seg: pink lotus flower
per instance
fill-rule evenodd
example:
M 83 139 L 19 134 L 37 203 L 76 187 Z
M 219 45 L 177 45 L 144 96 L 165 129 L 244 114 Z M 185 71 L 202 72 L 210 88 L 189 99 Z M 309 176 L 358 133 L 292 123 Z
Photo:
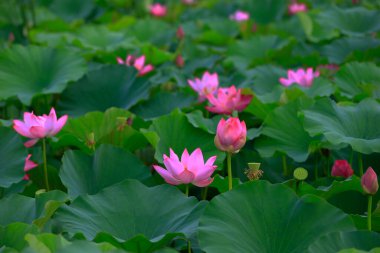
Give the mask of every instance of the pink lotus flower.
M 177 67 L 181 68 L 184 67 L 185 63 L 184 59 L 183 59 L 182 55 L 179 54 L 175 59 L 175 63 Z
M 288 10 L 289 14 L 293 15 L 299 12 L 305 12 L 307 11 L 307 7 L 306 4 L 302 3 L 299 3 L 295 2 L 293 3 L 288 6 Z
M 237 90 L 235 86 L 232 86 L 228 88 L 219 88 L 217 92 L 217 98 L 213 94 L 209 94 L 206 96 L 208 100 L 212 105 L 205 108 L 211 112 L 220 114 L 224 114 L 231 115 L 233 111 L 242 111 L 248 106 L 251 101 L 253 97 L 252 95 L 241 95 L 241 89 Z
M 335 177 L 341 177 L 348 178 L 352 176 L 354 172 L 351 167 L 347 160 L 336 160 L 332 168 L 331 175 Z
M 161 5 L 160 3 L 156 3 L 152 5 L 150 5 L 150 13 L 154 16 L 158 17 L 162 17 L 166 15 L 167 11 L 167 9 L 165 5 Z
M 217 132 L 214 141 L 216 146 L 219 150 L 231 153 L 237 153 L 245 145 L 246 141 L 247 130 L 245 122 L 241 121 L 237 118 L 232 117 L 227 119 L 227 121 L 222 118 L 219 122 L 217 128 Z
M 170 157 L 163 155 L 163 161 L 165 165 L 166 169 L 163 168 L 157 165 L 153 165 L 154 169 L 163 177 L 166 182 L 173 185 L 186 184 L 191 183 L 199 187 L 203 187 L 207 186 L 212 183 L 213 179 L 211 176 L 217 167 L 217 166 L 212 164 L 216 161 L 216 156 L 211 157 L 204 163 L 203 155 L 201 149 L 197 148 L 190 156 L 186 148 L 181 157 L 181 161 L 171 148 L 170 150 Z
M 31 156 L 31 154 L 29 154 L 25 160 L 24 171 L 25 172 L 27 172 L 32 169 L 38 166 L 39 165 L 34 162 L 30 160 L 29 160 Z M 30 179 L 28 174 L 25 174 L 23 178 L 23 180 L 28 180 Z
M 57 120 L 56 112 L 53 107 L 48 115 L 37 116 L 32 113 L 26 112 L 24 114 L 24 121 L 17 120 L 13 120 L 13 127 L 17 133 L 28 138 L 32 139 L 24 143 L 25 146 L 29 148 L 36 144 L 39 139 L 47 137 L 51 137 L 57 134 L 62 128 L 65 124 L 67 120 L 68 116 L 66 114 Z
M 182 27 L 181 26 L 179 27 L 178 28 L 176 32 L 176 37 L 180 40 L 184 39 L 185 35 L 185 33 Z
M 250 16 L 248 12 L 244 12 L 239 10 L 234 13 L 235 14 L 230 15 L 230 19 L 233 20 L 237 21 L 238 22 L 242 22 L 247 20 L 251 17 Z
M 279 80 L 280 83 L 285 86 L 289 86 L 295 83 L 299 84 L 301 86 L 305 87 L 309 87 L 313 84 L 313 79 L 319 76 L 319 72 L 317 71 L 316 70 L 313 74 L 313 69 L 311 68 L 307 68 L 306 72 L 304 69 L 300 68 L 296 71 L 290 70 L 288 70 L 288 79 L 281 77 Z
M 144 55 L 137 58 L 136 57 L 132 55 L 128 55 L 125 61 L 122 58 L 118 57 L 117 56 L 117 60 L 118 64 L 124 64 L 128 66 L 132 66 L 133 65 L 139 72 L 139 76 L 142 76 L 154 70 L 154 68 L 151 64 L 145 65 L 145 57 Z
M 377 175 L 373 169 L 371 168 L 373 167 L 369 167 L 365 173 L 363 175 L 361 179 L 361 184 L 363 189 L 365 193 L 372 195 L 376 194 L 376 191 L 377 193 L 379 187 L 378 182 Z
M 216 73 L 211 74 L 207 71 L 203 74 L 202 79 L 196 78 L 194 80 L 188 80 L 188 84 L 190 85 L 192 89 L 198 93 L 200 101 L 204 101 L 206 99 L 207 95 L 216 93 L 219 83 L 218 78 L 218 74 Z

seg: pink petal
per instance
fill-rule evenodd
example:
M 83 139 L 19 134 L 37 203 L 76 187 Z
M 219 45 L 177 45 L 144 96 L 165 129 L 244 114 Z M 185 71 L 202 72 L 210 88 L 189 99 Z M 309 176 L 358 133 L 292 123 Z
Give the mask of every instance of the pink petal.
M 182 154 L 181 158 L 181 162 L 185 168 L 186 167 L 187 167 L 189 156 L 189 154 L 186 148 Z
M 56 113 L 54 109 L 55 108 L 52 108 L 48 116 L 45 117 L 46 120 L 45 121 L 44 127 L 47 135 L 50 136 L 53 131 L 54 131 L 54 127 L 57 122 L 57 118 Z
M 191 183 L 194 179 L 195 175 L 190 171 L 188 170 L 184 170 L 179 176 L 178 178 L 182 183 L 187 184 Z
M 175 152 L 170 148 L 169 150 L 170 152 L 170 158 L 175 160 L 178 161 L 179 161 L 179 159 Z
M 165 166 L 170 174 L 174 177 L 174 178 L 179 179 L 179 175 L 185 170 L 184 166 L 178 160 L 172 159 L 167 157 L 163 162 L 164 162 Z
M 282 77 L 278 79 L 280 80 L 279 81 L 282 85 L 286 86 L 290 86 L 293 82 L 292 81 Z
M 196 175 L 200 172 L 197 172 L 204 167 L 204 160 L 202 152 L 200 148 L 196 148 L 189 157 L 187 166 L 188 165 L 187 169 Z
M 124 64 L 124 60 L 122 58 L 118 57 L 116 59 L 118 64 Z
M 145 57 L 144 55 L 140 57 L 135 60 L 134 65 L 135 68 L 140 71 L 144 66 L 145 61 Z
M 218 156 L 213 156 L 211 157 L 206 161 L 205 166 L 213 166 L 214 163 L 217 157 Z
M 30 128 L 30 132 L 34 138 L 42 138 L 46 137 L 46 129 L 44 127 L 40 126 L 33 126 Z
M 24 146 L 28 148 L 32 147 L 33 146 L 37 143 L 39 139 L 32 139 L 24 143 Z
M 57 134 L 63 127 L 66 123 L 68 118 L 68 115 L 63 115 L 63 116 L 59 118 L 55 125 L 53 130 L 49 136 L 53 136 Z
M 181 183 L 180 181 L 176 179 L 166 170 L 159 166 L 155 165 L 153 165 L 154 169 L 163 177 L 166 182 L 173 185 L 177 185 Z
M 21 135 L 29 138 L 33 138 L 32 134 L 29 131 L 29 127 L 23 122 L 19 120 L 13 120 L 13 127 L 16 132 Z
M 210 178 L 200 181 L 194 181 L 193 184 L 199 187 L 205 187 L 209 185 L 213 182 L 214 178 Z
M 139 75 L 142 76 L 154 70 L 154 67 L 153 66 L 149 64 L 149 65 L 144 66 L 141 70 L 140 68 Z

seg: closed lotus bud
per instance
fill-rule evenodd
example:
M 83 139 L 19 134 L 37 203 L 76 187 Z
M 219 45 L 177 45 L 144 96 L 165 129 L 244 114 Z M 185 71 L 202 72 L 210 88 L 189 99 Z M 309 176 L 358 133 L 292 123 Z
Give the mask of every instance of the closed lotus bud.
M 232 117 L 226 120 L 222 118 L 219 122 L 217 128 L 217 132 L 214 140 L 216 147 L 222 151 L 233 153 L 237 153 L 245 145 L 247 132 L 246 125 L 244 121 L 240 122 L 241 121 L 237 118 Z
M 336 160 L 332 168 L 331 175 L 335 177 L 342 177 L 347 178 L 353 175 L 354 172 L 351 167 L 347 160 Z
M 183 57 L 180 55 L 178 55 L 175 60 L 176 67 L 177 65 L 180 69 L 181 68 L 183 67 L 185 63 Z
M 185 36 L 185 34 L 183 29 L 180 25 L 180 28 L 179 26 L 176 32 L 176 37 L 180 40 L 182 40 Z
M 378 182 L 377 175 L 373 169 L 371 168 L 373 167 L 369 167 L 365 173 L 363 175 L 361 179 L 361 184 L 363 189 L 365 193 L 372 195 L 376 194 L 376 191 L 377 193 L 379 187 Z

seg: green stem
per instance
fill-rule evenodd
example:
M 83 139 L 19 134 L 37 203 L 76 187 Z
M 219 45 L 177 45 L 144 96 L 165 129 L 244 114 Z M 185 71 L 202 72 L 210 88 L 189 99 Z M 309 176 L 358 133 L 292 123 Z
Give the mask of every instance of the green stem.
M 50 190 L 48 178 L 47 164 L 46 153 L 46 139 L 44 138 L 42 139 L 43 149 L 43 157 L 44 171 L 44 175 L 46 191 L 49 191 Z
M 202 197 L 201 195 L 202 200 L 206 200 L 207 199 L 208 187 L 204 187 L 202 190 Z
M 189 196 L 189 184 L 186 184 L 185 187 L 185 195 L 188 196 Z
M 328 155 L 327 160 L 327 177 L 331 177 L 331 173 L 330 162 L 330 158 Z
M 187 243 L 188 245 L 188 253 L 191 253 L 191 244 L 190 240 L 186 241 L 189 243 Z
M 283 154 L 282 159 L 283 171 L 283 175 L 286 176 L 288 175 L 288 171 L 287 166 L 286 156 L 284 155 Z
M 372 195 L 369 195 L 368 198 L 368 203 L 367 218 L 368 226 L 368 230 L 371 231 L 371 221 L 372 205 Z
M 350 159 L 349 163 L 351 164 L 352 167 L 353 162 L 354 152 L 355 151 L 351 150 Z
M 360 153 L 358 153 L 359 167 L 359 171 L 361 177 L 363 174 L 363 163 L 362 154 Z
M 232 154 L 228 152 L 227 153 L 227 160 L 228 176 L 228 182 L 229 190 L 233 189 L 232 188 L 232 173 L 231 158 Z

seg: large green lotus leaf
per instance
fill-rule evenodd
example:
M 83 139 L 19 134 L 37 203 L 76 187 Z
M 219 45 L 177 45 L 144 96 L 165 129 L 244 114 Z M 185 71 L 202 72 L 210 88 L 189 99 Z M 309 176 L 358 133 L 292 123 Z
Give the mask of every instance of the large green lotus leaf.
M 281 19 L 284 14 L 285 14 L 287 6 L 287 3 L 282 1 L 270 0 L 255 0 L 251 1 L 247 1 L 248 5 L 247 7 L 252 15 L 252 18 L 256 21 L 260 23 L 265 24 Z
M 56 201 L 62 203 L 67 200 L 67 195 L 62 192 L 54 190 L 46 193 L 42 193 L 36 196 L 36 198 L 32 198 L 17 194 L 4 198 L 0 200 L 0 204 L 2 208 L 0 210 L 0 225 L 4 226 L 10 224 L 14 222 L 18 222 L 31 223 L 36 219 L 44 216 L 50 211 L 48 203 Z M 44 225 L 40 223 L 39 225 Z
M 80 116 L 88 112 L 97 110 L 104 111 L 111 107 L 116 107 L 128 109 L 139 101 L 148 97 L 151 84 L 143 77 L 137 77 L 137 72 L 134 68 L 130 67 L 115 65 L 107 66 L 91 72 L 81 79 L 67 88 L 62 94 L 58 108 L 71 116 Z
M 346 9 L 334 8 L 330 8 L 320 13 L 320 17 L 328 22 L 337 29 L 344 34 L 352 36 L 358 36 L 372 33 L 380 30 L 380 12 L 376 10 L 369 10 L 360 6 L 355 8 Z M 356 22 L 352 22 L 353 19 Z
M 176 154 L 181 155 L 185 148 L 191 153 L 197 148 L 201 148 L 205 161 L 210 157 L 217 155 L 216 164 L 221 165 L 225 157 L 224 153 L 220 151 L 215 147 L 214 140 L 215 136 L 208 133 L 201 129 L 196 128 L 191 124 L 183 113 L 177 110 L 168 115 L 163 116 L 154 120 L 152 125 L 149 130 L 156 133 L 159 139 L 159 140 L 156 146 L 155 158 L 160 162 L 162 162 L 163 153 L 169 155 L 169 149 L 172 148 Z
M 104 112 L 91 112 L 77 118 L 70 118 L 63 129 L 57 136 L 59 139 L 58 143 L 52 143 L 57 146 L 74 146 L 79 148 L 84 151 L 89 153 L 91 149 L 106 143 L 121 147 L 127 150 L 132 151 L 144 146 L 147 144 L 145 137 L 138 131 L 128 124 L 128 119 L 132 119 L 132 115 L 130 112 L 123 109 L 111 108 Z
M 262 103 L 276 103 L 279 101 L 281 94 L 284 90 L 283 86 L 279 82 L 279 77 L 286 77 L 286 70 L 283 69 L 276 66 L 268 65 L 264 65 L 255 68 L 249 72 L 249 76 L 252 76 L 252 82 L 250 86 L 249 86 Z
M 380 98 L 380 68 L 373 63 L 366 62 L 362 63 L 356 62 L 350 62 L 345 65 L 340 69 L 336 75 L 335 81 L 340 90 L 341 93 L 345 96 L 352 98 L 356 96 L 365 95 L 371 97 Z
M 330 63 L 334 63 L 339 64 L 343 63 L 347 56 L 348 56 L 354 51 L 365 51 L 369 49 L 378 47 L 380 44 L 380 40 L 372 37 L 348 37 L 344 38 L 340 38 L 322 47 L 321 52 L 322 55 L 328 58 Z
M 17 96 L 24 104 L 29 105 L 32 99 L 35 95 L 42 94 L 61 93 L 66 87 L 68 82 L 79 79 L 85 72 L 86 68 L 84 60 L 79 55 L 69 51 L 56 49 L 33 46 L 24 47 L 22 46 L 15 46 L 10 49 L 4 50 L 0 55 L 0 91 L 1 89 L 0 99 L 6 99 L 13 96 Z
M 293 100 L 303 96 L 304 94 L 311 98 L 320 97 L 326 97 L 331 95 L 335 90 L 335 89 L 330 81 L 324 78 L 315 78 L 311 87 L 303 87 L 296 84 L 293 84 L 289 87 L 285 89 L 285 96 L 281 97 L 284 100 Z
M 143 19 L 138 21 L 129 27 L 127 34 L 132 37 L 136 37 L 139 41 L 144 42 L 149 42 L 154 45 L 161 45 L 165 44 L 172 39 L 175 35 L 175 30 L 171 28 L 169 24 L 163 21 L 155 19 Z
M 70 206 L 61 207 L 57 212 L 55 216 L 55 220 L 62 230 L 74 234 L 80 232 L 87 238 L 99 241 L 99 236 L 105 236 L 99 233 L 108 233 L 120 241 L 135 242 L 134 248 L 145 241 L 136 238 L 145 239 L 146 243 L 159 244 L 161 240 L 166 240 L 173 235 L 184 236 L 188 238 L 193 237 L 197 226 L 199 217 L 203 211 L 206 202 L 199 202 L 193 197 L 189 198 L 173 186 L 163 185 L 149 188 L 137 181 L 131 180 L 127 180 L 119 184 L 106 188 L 98 194 L 81 196 L 74 200 Z M 126 247 L 130 248 L 134 246 L 130 244 Z M 141 245 L 143 248 L 147 245 Z
M 103 26 L 84 26 L 76 31 L 74 35 L 70 36 L 70 35 L 67 36 L 68 40 L 72 43 L 82 48 L 92 50 L 96 52 L 98 51 L 103 52 L 112 52 L 118 48 L 131 49 L 135 47 L 133 44 L 133 39 L 127 36 L 125 33 L 121 32 L 110 31 L 107 27 Z M 98 35 L 101 34 L 101 36 Z
M 351 248 L 349 249 L 345 249 L 338 252 L 339 253 L 380 253 L 380 248 L 373 248 L 372 250 L 368 251 L 364 251 Z
M 335 30 L 333 26 L 329 21 L 329 20 L 324 17 L 322 17 L 319 13 L 315 12 L 311 12 L 305 13 L 306 12 L 301 12 L 297 14 L 305 34 L 309 41 L 315 42 L 319 42 L 324 40 L 328 40 L 339 36 L 339 32 Z
M 37 226 L 18 222 L 15 222 L 3 227 L 1 225 L 0 228 L 0 248 L 5 247 L 7 247 L 15 249 L 20 251 L 21 250 L 28 245 L 24 238 L 26 234 L 35 234 L 39 232 L 39 230 Z
M 263 137 L 257 138 L 255 147 L 263 157 L 272 157 L 276 151 L 286 154 L 298 162 L 303 162 L 306 160 L 318 141 L 318 139 L 310 137 L 310 136 L 305 130 L 301 119 L 298 115 L 298 111 L 302 109 L 297 100 L 277 108 L 270 113 L 265 120 L 263 126 L 261 133 Z
M 197 110 L 186 114 L 186 116 L 189 122 L 195 127 L 200 128 L 211 134 L 215 134 L 216 132 L 217 126 L 220 120 L 223 116 L 221 115 L 217 115 L 212 118 L 205 118 L 202 113 L 201 111 Z
M 69 22 L 78 19 L 84 19 L 88 17 L 94 9 L 95 8 L 94 1 L 90 0 L 83 0 L 79 1 L 73 0 L 40 0 L 41 3 L 46 5 L 52 11 L 56 14 L 64 19 L 64 20 Z
M 22 142 L 20 137 L 13 129 L 4 127 L 0 127 L 0 175 L 1 173 L 0 182 L 0 187 L 8 187 L 14 183 L 19 182 L 23 177 L 25 173 L 23 169 L 25 164 L 25 160 L 27 156 L 26 150 Z M 33 158 L 30 159 L 33 160 Z
M 310 245 L 309 250 L 304 252 L 313 253 L 327 253 L 338 252 L 339 250 L 353 248 L 368 251 L 376 247 L 380 247 L 380 236 L 378 233 L 367 231 L 350 231 L 352 232 L 337 231 L 323 236 Z
M 149 168 L 144 165 L 138 158 L 131 153 L 119 148 L 108 145 L 101 145 L 95 152 L 93 156 L 90 156 L 80 151 L 72 150 L 66 151 L 62 159 L 62 167 L 60 171 L 60 177 L 63 183 L 67 188 L 70 196 L 74 197 L 85 194 L 95 194 L 104 188 L 120 182 L 128 178 L 143 181 L 149 178 L 151 174 Z
M 239 252 L 304 253 L 310 244 L 311 244 L 321 236 L 328 233 L 338 231 L 349 231 L 356 230 L 349 216 L 321 199 L 312 195 L 303 196 L 299 199 L 293 191 L 282 185 L 273 185 L 265 181 L 253 181 L 239 186 L 228 192 L 219 195 L 212 199 L 200 219 L 198 236 L 202 250 L 209 253 L 218 252 Z
M 241 41 L 237 41 L 228 48 L 227 53 L 227 57 L 226 61 L 232 63 L 236 67 L 241 70 L 245 70 L 252 64 L 259 59 L 267 57 L 270 50 L 279 50 L 285 47 L 289 44 L 290 40 L 284 40 L 276 36 L 256 36 L 247 40 Z
M 369 154 L 375 152 L 380 152 L 380 129 L 377 124 L 380 120 L 380 107 L 379 103 L 372 99 L 368 99 L 364 100 L 357 105 L 343 106 L 338 105 L 334 102 L 327 98 L 319 99 L 310 109 L 304 111 L 304 123 L 306 131 L 313 136 L 322 135 L 333 145 L 350 145 L 353 150 L 365 154 Z
M 153 119 L 163 115 L 168 114 L 174 109 L 177 108 L 181 109 L 187 107 L 188 107 L 196 101 L 196 97 L 183 92 L 160 92 L 156 94 L 151 98 L 132 108 L 131 111 L 137 115 L 145 119 Z

